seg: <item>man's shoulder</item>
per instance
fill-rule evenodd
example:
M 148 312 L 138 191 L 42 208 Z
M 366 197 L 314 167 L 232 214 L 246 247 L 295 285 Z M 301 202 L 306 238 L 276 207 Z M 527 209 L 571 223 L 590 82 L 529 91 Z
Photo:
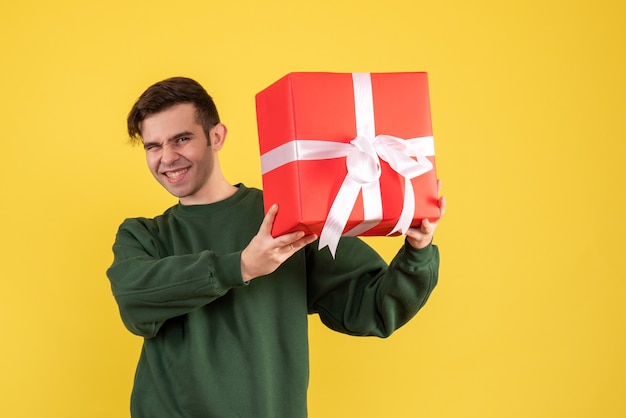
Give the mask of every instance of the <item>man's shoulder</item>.
M 244 203 L 248 205 L 255 205 L 263 201 L 263 191 L 259 188 L 247 186 L 242 183 L 240 183 L 235 186 L 238 188 L 237 196 L 234 200 L 233 204 L 237 204 Z
M 248 186 L 243 183 L 239 183 L 235 185 L 239 190 L 241 193 L 246 194 L 257 196 L 262 196 L 262 190 L 253 186 Z
M 151 217 L 143 216 L 131 217 L 125 218 L 119 228 L 127 227 L 128 228 L 139 228 L 150 229 L 158 226 L 158 225 L 168 221 L 173 215 L 173 210 L 175 207 L 174 205 L 166 210 L 161 214 Z

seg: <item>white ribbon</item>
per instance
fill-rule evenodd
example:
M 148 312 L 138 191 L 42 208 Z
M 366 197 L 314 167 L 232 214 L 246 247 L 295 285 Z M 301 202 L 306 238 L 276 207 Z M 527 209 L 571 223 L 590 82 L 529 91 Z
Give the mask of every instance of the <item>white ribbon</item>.
M 320 250 L 328 246 L 333 258 L 341 235 L 356 236 L 376 226 L 382 219 L 382 204 L 379 179 L 381 174 L 380 159 L 386 161 L 392 169 L 405 178 L 404 202 L 402 212 L 397 223 L 388 235 L 399 231 L 404 234 L 410 227 L 415 210 L 414 192 L 411 179 L 421 175 L 433 169 L 433 164 L 425 157 L 434 155 L 434 141 L 432 136 L 403 139 L 387 135 L 375 135 L 375 127 L 370 73 L 352 73 L 353 80 L 357 133 L 357 137 L 348 143 L 341 143 L 319 140 L 292 140 L 269 151 L 261 156 L 262 174 L 267 173 L 285 164 L 295 161 L 346 158 L 347 173 L 337 195 L 332 204 L 320 236 L 319 245 Z M 360 192 L 362 193 L 364 209 L 364 221 L 344 234 L 345 228 Z

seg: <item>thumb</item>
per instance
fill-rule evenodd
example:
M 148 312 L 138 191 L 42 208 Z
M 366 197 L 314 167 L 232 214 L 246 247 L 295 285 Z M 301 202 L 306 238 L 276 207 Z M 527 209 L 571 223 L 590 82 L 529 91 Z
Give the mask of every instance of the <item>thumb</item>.
M 273 204 L 269 209 L 265 216 L 259 229 L 259 233 L 260 232 L 264 234 L 271 235 L 272 228 L 276 215 L 278 211 L 278 204 Z

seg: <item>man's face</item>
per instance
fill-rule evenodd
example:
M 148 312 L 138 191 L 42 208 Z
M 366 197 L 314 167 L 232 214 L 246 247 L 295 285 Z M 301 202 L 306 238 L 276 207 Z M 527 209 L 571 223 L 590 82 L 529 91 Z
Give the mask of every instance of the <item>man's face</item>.
M 194 105 L 189 103 L 182 103 L 145 118 L 141 124 L 141 132 L 148 166 L 152 174 L 161 185 L 173 195 L 179 198 L 181 204 L 197 204 L 204 203 L 203 198 L 210 187 L 211 176 L 216 168 L 216 156 L 207 138 L 203 128 L 196 120 L 196 110 Z

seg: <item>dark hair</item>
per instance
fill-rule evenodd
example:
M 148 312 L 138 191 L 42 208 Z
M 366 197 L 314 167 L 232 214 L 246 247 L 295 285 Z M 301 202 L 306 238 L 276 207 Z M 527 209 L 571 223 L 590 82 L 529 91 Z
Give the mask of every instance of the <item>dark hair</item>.
M 208 140 L 211 128 L 220 123 L 218 112 L 212 98 L 198 82 L 189 78 L 181 77 L 172 77 L 156 83 L 149 87 L 139 98 L 130 111 L 127 120 L 128 133 L 133 144 L 141 141 L 140 123 L 147 117 L 165 110 L 175 105 L 183 103 L 193 103 L 196 109 L 196 120 L 202 125 Z

